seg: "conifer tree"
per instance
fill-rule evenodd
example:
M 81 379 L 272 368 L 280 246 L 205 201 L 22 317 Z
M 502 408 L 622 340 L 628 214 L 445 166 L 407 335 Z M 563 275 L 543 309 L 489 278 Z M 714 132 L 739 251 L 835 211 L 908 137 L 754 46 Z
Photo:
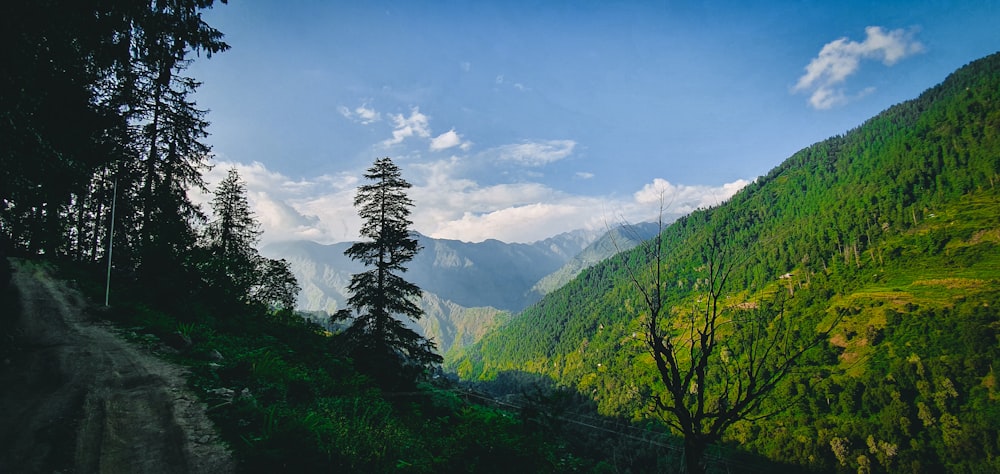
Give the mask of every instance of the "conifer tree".
M 301 289 L 291 269 L 290 264 L 286 259 L 274 259 L 262 258 L 258 270 L 258 281 L 251 289 L 250 296 L 251 300 L 279 310 L 290 310 L 294 309 L 296 298 Z
M 185 192 L 190 187 L 204 189 L 201 172 L 206 170 L 210 147 L 201 141 L 207 134 L 206 111 L 198 109 L 191 97 L 201 83 L 182 74 L 190 63 L 189 54 L 204 52 L 209 55 L 227 50 L 229 46 L 222 40 L 223 34 L 202 21 L 201 11 L 214 2 L 197 0 L 180 0 L 170 2 L 156 2 L 136 16 L 128 35 L 132 52 L 121 89 L 116 92 L 122 95 L 125 112 L 132 126 L 136 157 L 142 164 L 139 174 L 134 176 L 141 213 L 140 263 L 141 275 L 147 279 L 164 274 L 161 267 L 189 249 L 182 244 L 194 241 L 194 227 L 187 225 L 192 217 L 197 221 L 198 211 Z M 165 224 L 163 218 L 174 221 Z
M 217 187 L 211 205 L 215 216 L 207 226 L 205 234 L 207 242 L 206 247 L 210 254 L 205 272 L 210 280 L 210 286 L 216 287 L 226 296 L 243 303 L 260 304 L 270 308 L 289 310 L 293 309 L 297 295 L 301 289 L 290 268 L 290 263 L 283 259 L 277 260 L 262 257 L 256 248 L 261 234 L 260 225 L 253 213 L 247 197 L 246 187 L 235 168 L 231 168 Z
M 220 287 L 223 292 L 242 300 L 246 299 L 255 281 L 260 258 L 256 249 L 261 233 L 260 227 L 253 214 L 247 198 L 245 186 L 235 168 L 231 168 L 226 177 L 217 186 L 211 205 L 215 216 L 207 228 L 208 249 L 212 253 L 209 274 L 215 286 Z
M 34 253 L 71 255 L 82 260 L 95 260 L 107 235 L 114 188 L 121 203 L 129 204 L 117 215 L 116 263 L 133 270 L 139 267 L 150 284 L 182 281 L 177 267 L 189 267 L 185 254 L 192 249 L 200 213 L 187 197 L 188 187 L 203 187 L 200 174 L 206 167 L 209 147 L 200 141 L 206 136 L 205 111 L 198 109 L 191 97 L 200 83 L 181 74 L 190 63 L 190 53 L 211 55 L 228 49 L 221 32 L 205 23 L 201 15 L 215 0 L 130 1 L 58 0 L 41 2 L 17 0 L 0 20 L 0 38 L 6 47 L 0 58 L 0 160 L 0 232 L 7 236 L 12 246 Z
M 364 176 L 373 183 L 359 186 L 354 202 L 364 222 L 360 232 L 362 237 L 370 240 L 355 243 L 345 251 L 345 255 L 362 262 L 368 269 L 352 276 L 348 289 L 351 294 L 347 305 L 357 313 L 345 334 L 362 361 L 383 370 L 394 366 L 398 369 L 423 368 L 442 361 L 442 357 L 435 353 L 433 343 L 404 325 L 397 315 L 416 321 L 424 313 L 413 301 L 421 295 L 421 289 L 401 276 L 420 248 L 408 227 L 412 224 L 409 218 L 412 201 L 405 192 L 411 185 L 402 178 L 400 169 L 387 157 L 377 159 Z M 346 309 L 337 313 L 334 318 L 345 319 L 351 317 L 351 309 Z

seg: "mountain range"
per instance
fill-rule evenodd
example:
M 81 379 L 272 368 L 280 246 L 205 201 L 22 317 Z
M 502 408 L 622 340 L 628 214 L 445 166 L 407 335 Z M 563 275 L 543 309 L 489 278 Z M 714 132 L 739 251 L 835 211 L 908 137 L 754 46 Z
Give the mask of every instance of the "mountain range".
M 419 305 L 426 315 L 410 327 L 435 341 L 439 351 L 443 354 L 476 341 L 487 331 L 572 279 L 580 272 L 618 251 L 628 249 L 652 235 L 656 225 L 646 223 L 613 228 L 609 231 L 577 230 L 529 244 L 507 243 L 496 240 L 473 243 L 433 238 L 416 234 L 421 250 L 409 264 L 405 277 L 424 291 Z M 321 319 L 346 306 L 347 290 L 351 275 L 363 271 L 363 266 L 343 255 L 351 243 L 321 244 L 309 241 L 290 241 L 266 244 L 260 252 L 267 257 L 287 259 L 301 287 L 297 308 Z

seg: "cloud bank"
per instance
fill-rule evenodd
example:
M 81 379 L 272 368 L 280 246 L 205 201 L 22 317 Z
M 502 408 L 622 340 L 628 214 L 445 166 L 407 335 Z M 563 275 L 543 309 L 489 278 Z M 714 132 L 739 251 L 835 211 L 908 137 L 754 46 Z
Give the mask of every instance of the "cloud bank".
M 434 135 L 429 117 L 413 106 L 408 113 L 386 114 L 392 136 L 371 147 L 372 156 L 380 155 L 388 147 L 413 151 L 426 145 L 430 151 L 455 153 L 444 159 L 424 158 L 413 152 L 397 162 L 412 187 L 408 193 L 415 205 L 411 215 L 415 230 L 431 237 L 474 242 L 493 239 L 509 242 L 530 243 L 576 229 L 603 229 L 620 221 L 637 222 L 656 220 L 661 210 L 661 195 L 667 205 L 662 211 L 674 217 L 723 202 L 749 182 L 742 180 L 720 186 L 683 185 L 656 178 L 639 189 L 624 195 L 582 195 L 559 190 L 541 182 L 545 167 L 571 158 L 580 146 L 574 139 L 525 140 L 491 147 L 469 154 L 472 142 L 453 129 Z M 352 204 L 355 190 L 365 170 L 359 169 L 341 175 L 295 180 L 269 170 L 259 163 L 249 165 L 222 163 L 206 179 L 211 185 L 223 178 L 226 168 L 235 165 L 246 181 L 250 200 L 264 228 L 263 241 L 307 239 L 323 243 L 356 240 L 361 223 Z M 341 107 L 344 116 L 358 123 L 379 119 L 382 115 L 364 101 L 361 106 L 353 110 Z M 578 169 L 570 175 L 574 181 L 595 179 L 594 173 Z M 497 84 L 504 83 L 504 76 L 498 75 Z
M 446 160 L 402 166 L 404 175 L 413 185 L 409 193 L 415 204 L 412 216 L 415 230 L 431 237 L 476 242 L 493 239 L 509 242 L 535 242 L 563 232 L 581 228 L 600 229 L 620 221 L 637 222 L 653 220 L 658 216 L 661 193 L 669 205 L 665 211 L 672 215 L 681 215 L 696 209 L 716 205 L 727 199 L 749 182 L 742 180 L 720 186 L 698 186 L 674 184 L 658 178 L 628 196 L 589 196 L 565 193 L 540 183 L 531 182 L 484 185 L 463 176 L 464 159 L 453 156 Z M 304 179 L 294 179 L 268 169 L 260 163 L 247 164 L 220 161 L 205 177 L 210 190 L 224 178 L 228 168 L 235 166 L 246 184 L 249 201 L 263 229 L 262 242 L 304 239 L 325 243 L 356 240 L 361 223 L 352 202 L 363 170 L 353 174 L 327 175 Z M 192 193 L 193 200 L 206 206 L 212 196 L 202 193 Z
M 852 41 L 847 38 L 841 38 L 824 45 L 817 57 L 811 60 L 805 68 L 806 72 L 798 81 L 794 87 L 793 92 L 810 92 L 809 104 L 816 109 L 823 110 L 847 103 L 854 98 L 866 95 L 875 89 L 869 87 L 851 97 L 842 86 L 850 76 L 854 75 L 860 68 L 862 60 L 873 60 L 880 61 L 886 66 L 891 66 L 905 58 L 924 51 L 923 44 L 914 39 L 915 31 L 898 29 L 887 32 L 878 26 L 870 26 L 865 29 L 866 37 L 862 42 Z

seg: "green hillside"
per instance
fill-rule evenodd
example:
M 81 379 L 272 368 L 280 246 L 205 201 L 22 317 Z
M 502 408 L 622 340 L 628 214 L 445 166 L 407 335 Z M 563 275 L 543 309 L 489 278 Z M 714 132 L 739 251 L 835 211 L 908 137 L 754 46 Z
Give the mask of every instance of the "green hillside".
M 780 299 L 804 335 L 825 323 L 840 322 L 825 343 L 811 352 L 805 366 L 777 389 L 774 404 L 789 407 L 766 419 L 735 425 L 729 440 L 772 459 L 818 470 L 911 472 L 1000 470 L 1000 389 L 994 371 L 1000 356 L 1000 188 L 1000 53 L 967 65 L 916 99 L 892 107 L 853 130 L 803 149 L 718 207 L 693 213 L 663 230 L 664 276 L 672 284 L 667 304 L 678 307 L 692 304 L 704 279 L 699 253 L 711 235 L 721 240 L 739 268 L 728 291 L 730 307 Z M 447 363 L 465 379 L 489 379 L 508 369 L 545 375 L 594 398 L 603 414 L 642 419 L 650 417 L 648 392 L 656 375 L 643 341 L 639 298 L 625 272 L 628 267 L 652 271 L 646 253 L 634 249 L 586 271 Z

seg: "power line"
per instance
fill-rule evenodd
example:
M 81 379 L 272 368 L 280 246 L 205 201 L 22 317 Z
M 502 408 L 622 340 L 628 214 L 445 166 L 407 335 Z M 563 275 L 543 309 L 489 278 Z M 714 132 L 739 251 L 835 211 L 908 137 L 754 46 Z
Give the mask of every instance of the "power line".
M 582 419 L 600 422 L 601 420 L 591 415 L 576 414 L 580 415 L 575 419 L 560 415 L 551 418 L 586 428 L 616 435 L 624 438 L 662 448 L 684 455 L 684 446 L 659 441 L 653 438 L 664 438 L 666 434 L 637 426 L 625 426 L 628 430 L 642 432 L 649 437 L 641 436 L 605 426 L 599 426 Z M 516 411 L 524 411 L 524 406 L 495 398 L 486 394 L 467 389 L 451 388 L 453 389 L 433 389 L 429 392 L 450 393 L 467 399 L 473 398 L 494 406 L 503 407 Z M 760 472 L 766 470 L 741 462 L 735 462 L 730 458 L 724 457 L 720 446 L 717 453 L 705 452 L 704 457 L 708 462 L 725 468 L 727 472 L 734 468 L 744 471 Z M 382 393 L 386 396 L 426 396 L 428 392 L 415 392 L 392 392 Z

